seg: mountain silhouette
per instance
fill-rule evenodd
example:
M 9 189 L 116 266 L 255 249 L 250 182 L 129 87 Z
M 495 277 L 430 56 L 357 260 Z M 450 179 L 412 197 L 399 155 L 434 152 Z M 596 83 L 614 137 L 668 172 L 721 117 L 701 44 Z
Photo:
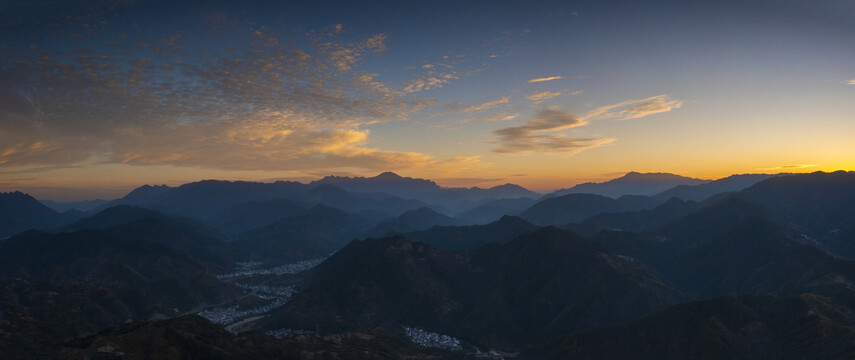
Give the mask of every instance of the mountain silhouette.
M 376 224 L 373 220 L 359 215 L 347 213 L 341 210 L 322 205 L 316 205 L 303 214 L 282 219 L 268 226 L 237 235 L 230 245 L 237 249 L 251 252 L 267 260 L 279 262 L 286 262 L 325 257 L 346 245 L 349 241 Z
M 39 229 L 54 225 L 60 220 L 60 214 L 44 205 L 30 195 L 17 191 L 15 192 L 4 192 L 0 193 L 0 240 L 29 229 Z
M 674 221 L 701 208 L 701 204 L 691 201 L 686 201 L 676 198 L 672 199 L 652 209 L 614 213 L 603 213 L 593 216 L 578 224 L 567 224 L 567 228 L 585 236 L 593 236 L 602 230 L 640 232 L 654 230 Z
M 675 197 L 684 200 L 701 202 L 715 195 L 724 193 L 740 191 L 766 179 L 777 176 L 782 176 L 787 174 L 770 175 L 772 174 L 738 174 L 708 182 L 694 185 L 679 185 L 654 195 L 653 198 L 664 199 L 670 199 Z
M 491 224 L 481 225 L 459 226 L 438 226 L 425 230 L 399 234 L 406 239 L 425 243 L 442 250 L 453 251 L 469 251 L 492 242 L 503 243 L 510 241 L 520 235 L 532 232 L 539 227 L 529 223 L 519 217 L 505 216 Z
M 95 200 L 73 201 L 69 202 L 60 202 L 48 200 L 39 200 L 41 203 L 55 211 L 62 213 L 71 210 L 75 210 L 85 212 L 101 206 L 101 205 L 106 204 L 108 200 L 97 199 Z
M 572 233 L 553 228 L 545 228 L 520 237 L 506 244 L 492 243 L 471 253 L 445 252 L 419 242 L 412 242 L 400 237 L 354 241 L 312 271 L 303 291 L 264 321 L 262 326 L 272 328 L 288 324 L 296 326 L 318 323 L 329 331 L 399 325 L 415 326 L 496 346 L 515 347 L 536 339 L 601 325 L 629 320 L 676 302 L 682 296 L 644 268 L 603 253 L 592 244 Z
M 364 234 L 363 237 L 382 237 L 401 233 L 428 229 L 434 226 L 443 226 L 462 225 L 463 221 L 441 214 L 427 207 L 423 207 L 418 209 L 406 211 L 394 220 L 381 223 L 376 226 Z
M 360 193 L 347 191 L 338 186 L 330 184 L 322 184 L 316 186 L 301 194 L 294 199 L 308 205 L 313 205 L 322 204 L 344 210 L 350 212 L 358 212 L 368 210 L 375 210 L 390 214 L 400 214 L 406 211 L 423 207 L 425 204 L 419 200 L 405 199 L 385 193 Z
M 448 188 L 440 186 L 431 180 L 403 177 L 391 172 L 385 172 L 373 177 L 350 177 L 328 176 L 309 184 L 312 185 L 334 185 L 348 191 L 360 193 L 385 193 L 405 199 L 417 199 L 426 204 L 455 210 L 461 206 L 488 199 L 516 198 L 525 197 L 535 198 L 541 195 L 514 184 L 505 184 L 485 189 L 476 187 L 468 188 Z
M 623 196 L 618 199 L 614 199 L 605 196 L 592 194 L 570 194 L 556 197 L 547 198 L 536 203 L 522 212 L 519 216 L 535 224 L 550 225 L 559 225 L 580 222 L 592 216 L 604 213 L 610 213 L 628 211 L 634 211 L 652 208 L 658 205 L 658 201 L 642 196 Z
M 296 182 L 279 181 L 272 183 L 237 181 L 204 180 L 185 184 L 177 187 L 159 186 L 143 186 L 131 191 L 126 197 L 109 202 L 96 210 L 101 210 L 108 207 L 125 204 L 139 206 L 179 215 L 203 219 L 223 211 L 234 205 L 254 201 L 269 200 L 275 198 L 292 198 L 308 189 L 307 185 Z
M 302 214 L 307 211 L 306 207 L 294 201 L 280 198 L 263 201 L 252 201 L 245 203 L 235 205 L 209 218 L 207 222 L 213 226 L 219 226 L 227 235 L 234 235 L 263 227 L 281 219 Z
M 567 189 L 561 189 L 548 194 L 552 196 L 560 196 L 570 194 L 593 194 L 616 198 L 626 195 L 640 195 L 651 196 L 679 185 L 696 185 L 708 182 L 710 180 L 705 180 L 693 178 L 667 173 L 646 173 L 630 172 L 622 176 L 605 182 L 597 183 L 590 182 L 577 185 Z
M 523 198 L 507 199 L 498 199 L 485 201 L 473 208 L 456 214 L 454 217 L 477 224 L 486 224 L 497 220 L 506 215 L 516 216 L 526 209 L 530 207 L 538 201 L 524 197 Z
M 134 239 L 126 240 L 105 232 L 86 230 L 54 234 L 32 231 L 19 234 L 0 244 L 0 300 L 3 306 L 2 336 L 0 340 L 0 353 L 11 358 L 31 358 L 50 351 L 60 342 L 100 331 L 105 328 L 119 325 L 129 319 L 142 319 L 174 315 L 206 303 L 215 303 L 242 294 L 237 287 L 220 282 L 213 275 L 226 269 L 214 264 L 205 263 L 160 243 Z M 43 355 L 47 358 L 53 358 L 57 355 Z
M 808 294 L 798 296 L 780 297 L 769 295 L 730 295 L 707 300 L 675 305 L 629 324 L 594 329 L 554 339 L 539 347 L 536 358 L 566 359 L 682 359 L 730 358 L 775 359 L 836 359 L 851 358 L 855 353 L 855 332 L 847 315 L 852 312 L 851 308 L 830 302 L 826 299 Z
M 760 205 L 786 217 L 793 222 L 805 227 L 818 236 L 826 235 L 833 230 L 840 230 L 850 228 L 855 224 L 855 172 L 838 171 L 831 173 L 819 172 L 786 176 L 775 177 L 760 182 L 733 195 L 740 199 Z

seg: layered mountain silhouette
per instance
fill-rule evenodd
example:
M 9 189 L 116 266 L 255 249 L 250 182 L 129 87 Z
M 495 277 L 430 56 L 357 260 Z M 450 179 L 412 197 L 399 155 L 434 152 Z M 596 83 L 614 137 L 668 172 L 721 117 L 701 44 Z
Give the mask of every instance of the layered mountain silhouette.
M 409 210 L 417 209 L 426 205 L 419 200 L 409 199 L 405 199 L 384 193 L 357 193 L 349 192 L 337 186 L 329 184 L 321 184 L 295 197 L 296 200 L 305 204 L 312 205 L 322 204 L 350 212 L 358 212 L 368 210 L 376 210 L 388 214 L 399 214 Z
M 593 194 L 616 198 L 626 195 L 640 195 L 651 196 L 677 186 L 686 185 L 697 185 L 709 182 L 709 180 L 705 180 L 693 178 L 667 173 L 646 173 L 630 172 L 621 177 L 600 183 L 596 183 L 590 182 L 577 185 L 567 189 L 557 190 L 549 195 L 560 196 L 570 194 Z
M 560 225 L 571 223 L 580 222 L 590 217 L 603 213 L 634 211 L 652 208 L 660 203 L 649 197 L 628 195 L 615 199 L 601 195 L 587 194 L 570 194 L 556 197 L 547 198 L 538 202 L 522 212 L 519 216 L 535 224 L 552 225 Z
M 284 218 L 302 214 L 307 211 L 306 207 L 294 201 L 280 198 L 262 201 L 252 201 L 245 203 L 235 205 L 209 218 L 208 221 L 211 225 L 220 227 L 227 235 L 234 235 L 269 225 Z
M 19 192 L 5 192 L 0 194 L 0 239 L 4 239 L 10 236 L 28 229 L 41 228 L 53 225 L 60 221 L 60 214 L 44 205 L 30 195 Z
M 343 247 L 349 242 L 376 224 L 374 219 L 322 205 L 316 205 L 308 210 L 303 214 L 282 219 L 270 225 L 238 235 L 230 244 L 235 248 L 251 252 L 275 262 L 287 262 L 325 257 Z
M 406 239 L 425 243 L 442 250 L 453 251 L 471 251 L 489 243 L 505 243 L 520 235 L 532 232 L 539 227 L 528 222 L 518 217 L 510 216 L 505 216 L 491 224 L 481 225 L 459 226 L 438 226 L 422 231 L 410 232 L 399 234 Z
M 73 201 L 69 202 L 60 202 L 48 200 L 40 200 L 41 203 L 55 211 L 62 213 L 71 210 L 76 210 L 81 212 L 85 212 L 99 207 L 107 203 L 108 200 L 97 199 L 95 200 Z
M 402 177 L 392 172 L 385 172 L 373 177 L 352 177 L 328 176 L 313 182 L 309 185 L 334 185 L 345 190 L 357 192 L 372 193 L 382 192 L 406 198 L 420 198 L 440 192 L 443 189 L 433 181 L 408 177 Z
M 467 188 L 450 188 L 442 187 L 431 180 L 403 177 L 391 172 L 385 172 L 373 177 L 349 177 L 329 176 L 311 183 L 309 185 L 334 185 L 348 191 L 359 193 L 384 193 L 407 199 L 418 199 L 429 205 L 446 210 L 450 213 L 458 212 L 460 207 L 470 207 L 475 203 L 486 200 L 497 199 L 538 198 L 540 194 L 510 183 L 485 189 L 477 187 Z
M 666 199 L 677 198 L 689 201 L 703 201 L 715 195 L 732 192 L 740 191 L 766 179 L 777 176 L 782 176 L 788 174 L 779 174 L 775 175 L 767 174 L 739 174 L 720 179 L 695 185 L 679 185 L 652 196 L 661 199 Z
M 393 220 L 383 222 L 378 225 L 364 234 L 363 237 L 382 237 L 407 232 L 422 230 L 430 228 L 434 226 L 443 226 L 462 225 L 464 222 L 460 220 L 441 214 L 427 207 L 423 207 L 415 210 L 410 210 L 405 212 Z
M 291 198 L 305 191 L 309 187 L 303 183 L 279 181 L 272 183 L 261 183 L 257 182 L 205 180 L 186 184 L 174 188 L 163 185 L 157 186 L 143 186 L 134 190 L 124 197 L 110 202 L 101 206 L 98 210 L 117 205 L 132 205 L 144 207 L 178 215 L 202 218 L 207 218 L 225 210 L 232 206 L 251 201 L 269 200 L 275 198 Z
M 855 172 L 838 171 L 831 173 L 818 172 L 809 174 L 775 177 L 758 183 L 733 195 L 734 197 L 766 207 L 786 217 L 795 223 L 803 226 L 818 235 L 826 235 L 833 230 L 841 230 L 852 227 L 855 222 Z
M 188 226 L 194 226 L 203 229 L 203 228 L 213 233 L 215 229 L 211 228 L 199 221 L 189 218 L 168 215 L 162 212 L 140 207 L 128 205 L 118 205 L 103 210 L 91 216 L 79 220 L 73 223 L 62 226 L 58 230 L 67 231 L 75 231 L 87 229 L 101 230 L 148 218 L 184 223 Z
M 480 202 L 476 207 L 456 214 L 455 217 L 459 219 L 477 224 L 486 224 L 497 220 L 506 215 L 516 216 L 526 209 L 534 205 L 537 201 L 533 199 L 524 197 L 513 199 L 500 199 L 484 201 Z
M 702 207 L 700 203 L 673 198 L 668 201 L 651 209 L 613 213 L 603 213 L 590 217 L 578 224 L 567 224 L 567 228 L 586 236 L 593 236 L 603 230 L 640 232 L 653 230 L 661 227 L 698 210 Z
M 372 178 L 328 177 L 314 184 L 205 181 L 175 187 L 142 186 L 121 199 L 84 213 L 75 209 L 59 213 L 22 192 L 0 194 L 0 230 L 12 237 L 0 242 L 0 351 L 4 358 L 76 358 L 170 356 L 217 358 L 480 358 L 487 356 L 526 359 L 561 358 L 852 358 L 855 295 L 855 172 L 832 173 L 738 175 L 710 182 L 661 174 L 629 174 L 612 182 L 583 185 L 599 193 L 538 196 L 511 184 L 490 189 L 443 188 L 428 180 L 405 178 L 388 172 Z M 449 335 L 465 346 L 443 351 L 415 344 L 449 339 Z M 252 331 L 234 335 L 225 329 L 274 331 L 281 339 Z M 668 181 L 688 183 L 653 192 Z M 191 315 L 202 310 L 219 325 Z M 328 258 L 310 270 L 299 272 L 317 263 L 295 261 Z M 635 195 L 619 195 L 635 183 Z

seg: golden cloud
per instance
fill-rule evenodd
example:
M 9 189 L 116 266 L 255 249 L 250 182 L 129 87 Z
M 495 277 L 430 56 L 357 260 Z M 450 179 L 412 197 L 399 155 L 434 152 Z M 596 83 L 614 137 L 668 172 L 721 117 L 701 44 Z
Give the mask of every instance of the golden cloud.
M 496 100 L 484 103 L 477 105 L 475 105 L 462 109 L 463 112 L 469 112 L 482 111 L 503 104 L 508 104 L 512 96 L 507 96 Z
M 0 147 L 0 164 L 5 168 L 18 168 L 96 163 L 120 163 L 136 165 L 171 165 L 233 170 L 270 170 L 356 168 L 375 171 L 426 167 L 441 161 L 425 154 L 381 150 L 366 146 L 370 132 L 359 126 L 404 118 L 434 102 L 392 89 L 378 79 L 379 75 L 357 70 L 364 56 L 385 51 L 386 34 L 378 34 L 356 41 L 341 39 L 341 26 L 323 33 L 308 33 L 307 48 L 287 46 L 264 27 L 235 34 L 241 41 L 219 48 L 194 48 L 194 54 L 172 48 L 194 46 L 188 39 L 204 35 L 174 36 L 154 44 L 170 43 L 168 49 L 160 45 L 120 47 L 98 46 L 73 50 L 23 49 L 0 75 Z M 439 84 L 425 78 L 424 84 L 412 84 L 411 92 L 429 89 L 457 77 L 452 74 L 437 74 Z
M 679 108 L 683 102 L 676 100 L 672 100 L 665 94 L 644 99 L 624 101 L 616 104 L 599 107 L 581 116 L 562 111 L 555 107 L 540 109 L 523 125 L 493 130 L 492 134 L 498 137 L 493 152 L 506 154 L 540 152 L 574 154 L 583 150 L 611 143 L 617 140 L 612 138 L 572 138 L 562 134 L 545 134 L 566 129 L 584 126 L 591 120 L 604 119 L 617 119 L 621 120 L 638 118 Z
M 561 95 L 561 92 L 554 92 L 545 91 L 541 92 L 537 92 L 527 95 L 526 98 L 533 102 L 538 103 L 557 97 Z
M 670 111 L 681 107 L 682 101 L 670 99 L 668 95 L 659 95 L 648 98 L 636 100 L 628 100 L 616 104 L 599 107 L 583 115 L 583 118 L 590 120 L 599 119 L 610 119 L 625 120 L 639 118 L 654 114 Z
M 516 114 L 499 113 L 497 114 L 486 117 L 483 121 L 485 122 L 502 121 L 507 121 L 512 120 L 518 117 L 520 115 Z
M 562 79 L 565 77 L 561 76 L 551 76 L 553 77 L 536 78 L 528 80 L 528 83 L 534 83 L 550 81 L 555 80 Z

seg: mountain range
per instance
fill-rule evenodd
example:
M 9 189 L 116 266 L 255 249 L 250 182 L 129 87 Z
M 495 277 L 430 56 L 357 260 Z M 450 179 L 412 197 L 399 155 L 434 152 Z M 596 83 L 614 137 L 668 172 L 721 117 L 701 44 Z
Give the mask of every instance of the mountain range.
M 385 173 L 373 178 L 328 177 L 314 184 L 205 181 L 175 187 L 143 185 L 126 196 L 83 212 L 76 208 L 60 213 L 20 191 L 0 194 L 0 229 L 10 238 L 0 241 L 0 351 L 4 358 L 97 358 L 174 355 L 189 358 L 303 358 L 307 357 L 380 358 L 642 358 L 847 358 L 855 354 L 853 342 L 855 295 L 855 172 L 828 173 L 761 175 L 738 175 L 709 182 L 659 174 L 628 174 L 616 181 L 582 186 L 593 193 L 533 195 L 511 185 L 490 189 L 443 188 L 430 181 Z M 664 182 L 696 181 L 660 190 L 652 186 L 657 178 Z M 621 188 L 643 194 L 608 193 Z

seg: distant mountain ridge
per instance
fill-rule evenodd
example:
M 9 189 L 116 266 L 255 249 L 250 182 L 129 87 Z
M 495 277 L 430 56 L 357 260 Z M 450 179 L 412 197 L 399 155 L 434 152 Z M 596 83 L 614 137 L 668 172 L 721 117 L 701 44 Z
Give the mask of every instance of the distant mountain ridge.
M 561 189 L 548 194 L 556 196 L 579 193 L 583 193 L 600 195 L 615 198 L 625 195 L 640 195 L 651 196 L 679 185 L 697 185 L 711 181 L 667 173 L 648 173 L 630 172 L 620 177 L 600 183 L 590 182 L 576 185 L 568 189 Z
M 695 185 L 679 185 L 652 196 L 653 197 L 666 200 L 675 197 L 683 200 L 700 201 L 705 200 L 715 195 L 723 193 L 740 191 L 769 178 L 788 175 L 789 174 L 738 174 L 708 182 Z
M 153 186 L 147 185 L 136 188 L 124 197 L 109 202 L 95 209 L 97 211 L 117 205 L 132 205 L 144 207 L 169 213 L 200 218 L 205 218 L 216 214 L 238 204 L 253 201 L 269 200 L 275 198 L 291 198 L 305 191 L 309 186 L 298 182 L 291 182 L 279 181 L 271 183 L 236 181 L 205 180 L 186 184 L 176 187 L 171 187 L 164 185 Z
M 39 200 L 41 203 L 58 212 L 63 212 L 74 209 L 84 212 L 93 209 L 102 205 L 110 201 L 108 200 L 96 199 L 94 200 L 77 201 L 65 202 L 60 202 L 48 200 Z
M 519 216 L 535 224 L 548 225 L 561 225 L 583 221 L 588 218 L 603 213 L 611 213 L 649 209 L 659 205 L 659 201 L 646 196 L 626 195 L 616 199 L 602 195 L 590 194 L 568 194 L 562 196 L 547 198 L 538 202 L 522 212 Z
M 528 190 L 521 186 L 508 183 L 485 189 L 477 187 L 466 188 L 462 187 L 442 187 L 430 180 L 407 177 L 403 177 L 393 172 L 385 172 L 373 177 L 352 177 L 328 176 L 316 181 L 311 182 L 310 185 L 327 184 L 335 185 L 349 191 L 360 192 L 383 192 L 405 198 L 432 199 L 438 204 L 445 204 L 450 202 L 475 201 L 490 198 L 515 198 L 528 197 L 532 198 L 539 197 L 541 194 Z
M 427 192 L 441 190 L 441 187 L 431 180 L 404 177 L 392 172 L 385 172 L 373 177 L 351 177 L 330 175 L 316 181 L 312 181 L 309 185 L 332 184 L 350 191 L 367 192 L 377 192 L 378 186 L 384 187 L 384 192 L 395 193 L 400 191 L 409 192 Z
M 454 226 L 436 226 L 426 230 L 404 233 L 399 235 L 409 240 L 423 242 L 441 250 L 452 251 L 471 251 L 489 243 L 505 243 L 521 235 L 532 232 L 540 227 L 529 223 L 518 217 L 506 215 L 494 222 L 484 225 Z
M 345 246 L 350 241 L 376 224 L 372 219 L 356 214 L 348 213 L 338 209 L 322 205 L 317 205 L 298 215 L 284 218 L 267 226 L 237 235 L 230 244 L 235 248 L 253 252 L 262 256 L 267 260 L 282 262 L 290 262 L 325 257 Z

